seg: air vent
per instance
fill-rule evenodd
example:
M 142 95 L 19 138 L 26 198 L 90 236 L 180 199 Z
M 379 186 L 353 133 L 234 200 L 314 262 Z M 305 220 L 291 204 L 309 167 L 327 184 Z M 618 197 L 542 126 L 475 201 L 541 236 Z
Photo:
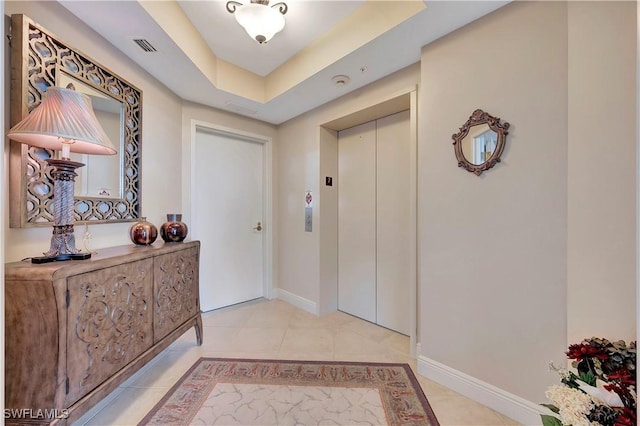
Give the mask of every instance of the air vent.
M 148 40 L 144 39 L 133 39 L 134 42 L 144 51 L 149 53 L 150 52 L 157 52 L 157 50 Z
M 228 110 L 244 115 L 253 115 L 258 114 L 256 110 L 239 105 L 235 104 L 231 101 L 227 101 L 226 100 L 225 105 L 228 109 Z

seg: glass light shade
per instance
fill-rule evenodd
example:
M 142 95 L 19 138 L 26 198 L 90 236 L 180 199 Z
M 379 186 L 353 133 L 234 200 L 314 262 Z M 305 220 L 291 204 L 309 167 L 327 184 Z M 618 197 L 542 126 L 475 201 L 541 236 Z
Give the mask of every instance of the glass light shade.
M 62 150 L 65 145 L 73 152 L 98 155 L 112 155 L 117 153 L 112 143 L 100 125 L 93 110 L 91 100 L 87 95 L 71 89 L 52 87 L 47 88 L 43 101 L 26 117 L 12 128 L 7 134 L 11 139 L 26 144 L 53 150 Z
M 237 9 L 234 14 L 238 23 L 242 26 L 251 37 L 262 43 L 269 41 L 273 36 L 284 28 L 285 24 L 284 16 L 277 10 L 269 6 L 257 3 L 250 3 L 242 6 Z

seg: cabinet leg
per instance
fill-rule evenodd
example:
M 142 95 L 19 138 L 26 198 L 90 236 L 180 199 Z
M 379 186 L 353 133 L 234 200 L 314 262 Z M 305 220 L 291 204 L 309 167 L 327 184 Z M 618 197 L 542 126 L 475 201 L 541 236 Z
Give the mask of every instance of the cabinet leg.
M 202 334 L 203 328 L 201 315 L 200 315 L 196 318 L 196 322 L 194 325 L 196 336 L 197 346 L 201 346 L 203 342 L 203 332 Z

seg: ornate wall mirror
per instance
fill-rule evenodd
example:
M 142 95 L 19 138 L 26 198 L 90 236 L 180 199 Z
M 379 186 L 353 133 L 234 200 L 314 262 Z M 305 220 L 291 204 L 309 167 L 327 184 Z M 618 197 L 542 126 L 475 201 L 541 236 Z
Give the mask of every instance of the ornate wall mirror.
M 86 164 L 77 174 L 74 201 L 74 220 L 95 223 L 106 223 L 138 220 L 140 216 L 141 202 L 141 120 L 142 96 L 141 91 L 82 53 L 69 46 L 24 15 L 19 14 L 11 16 L 11 126 L 15 125 L 40 103 L 48 87 L 55 86 L 66 87 L 70 82 L 75 89 L 90 96 L 97 117 L 118 151 L 116 156 L 84 156 L 75 154 L 73 159 Z M 52 199 L 53 185 L 45 160 L 55 155 L 54 151 L 28 146 L 11 140 L 10 157 L 10 227 L 48 226 L 53 223 Z
M 124 140 L 124 103 L 100 92 L 79 80 L 68 74 L 62 69 L 58 69 L 58 79 L 56 86 L 65 87 L 72 86 L 75 90 L 83 93 L 90 97 L 95 114 L 102 127 L 113 143 L 118 153 L 112 156 L 97 156 L 72 153 L 71 159 L 85 164 L 85 167 L 75 169 L 78 176 L 74 187 L 75 191 L 75 197 L 110 198 L 124 198 L 123 186 L 124 178 L 122 171 Z
M 499 118 L 493 116 L 477 108 L 472 114 L 465 124 L 461 127 L 459 132 L 452 135 L 455 154 L 458 161 L 458 166 L 463 168 L 479 176 L 482 172 L 491 168 L 497 163 L 501 161 L 501 156 L 506 142 L 506 138 L 510 124 L 506 122 L 501 123 Z

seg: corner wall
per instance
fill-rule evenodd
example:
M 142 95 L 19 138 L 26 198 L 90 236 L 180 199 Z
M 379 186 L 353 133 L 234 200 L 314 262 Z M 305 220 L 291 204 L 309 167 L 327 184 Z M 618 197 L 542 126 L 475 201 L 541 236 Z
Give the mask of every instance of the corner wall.
M 517 407 L 511 414 L 535 410 L 548 386 L 559 382 L 557 374 L 547 372 L 548 361 L 564 364 L 567 345 L 595 335 L 612 339 L 636 340 L 636 233 L 636 7 L 633 2 L 514 2 L 423 48 L 422 59 L 419 136 L 420 312 L 421 370 L 460 385 L 458 390 L 496 409 Z M 456 166 L 450 138 L 477 107 L 511 123 L 502 162 L 478 178 Z
M 610 340 L 635 340 L 636 280 L 636 158 L 636 57 L 637 17 L 635 2 L 568 2 L 569 77 L 568 96 L 569 149 L 568 176 L 568 343 L 577 343 L 592 336 L 604 337 Z

